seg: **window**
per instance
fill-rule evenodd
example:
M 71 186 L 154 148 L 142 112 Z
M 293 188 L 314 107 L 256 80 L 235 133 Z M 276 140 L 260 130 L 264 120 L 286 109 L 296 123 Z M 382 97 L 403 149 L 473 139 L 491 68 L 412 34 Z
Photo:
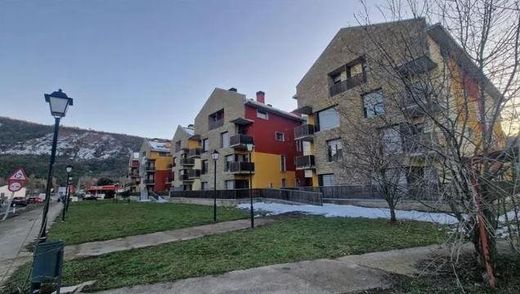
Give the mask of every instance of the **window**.
M 175 152 L 179 152 L 181 149 L 181 142 L 180 140 L 176 142 L 175 143 Z
M 364 116 L 365 118 L 369 118 L 377 116 L 384 113 L 383 96 L 383 94 L 381 90 L 380 90 L 366 94 L 362 96 L 363 102 L 363 106 Z
M 206 174 L 208 171 L 209 165 L 208 160 L 202 160 L 201 163 L 202 163 L 201 166 L 201 174 Z
M 281 155 L 280 158 L 280 171 L 284 172 L 287 171 L 287 157 L 285 155 Z
M 281 186 L 282 188 L 286 187 L 286 179 L 284 178 L 282 178 L 281 182 Z
M 230 137 L 228 132 L 222 132 L 220 138 L 220 147 L 223 148 L 229 147 L 230 143 Z
M 227 190 L 231 190 L 235 188 L 234 181 L 235 180 L 226 180 L 225 183 L 225 187 Z
M 206 182 L 201 182 L 201 190 L 208 190 L 209 186 L 208 188 L 208 183 Z
M 402 142 L 400 133 L 397 127 L 391 127 L 383 130 L 383 134 L 382 138 L 383 142 L 383 153 L 386 154 L 394 154 L 401 153 L 402 151 Z
M 325 143 L 327 143 L 328 153 L 328 160 L 329 162 L 338 161 L 343 158 L 342 157 L 342 143 L 341 139 L 333 139 L 335 140 L 330 140 Z
M 336 107 L 332 107 L 327 109 L 317 112 L 317 122 L 316 129 L 317 131 L 321 131 L 331 129 L 339 126 L 339 116 L 335 108 Z
M 285 141 L 285 136 L 283 132 L 275 132 L 275 137 L 276 141 L 283 141 L 281 142 Z
M 224 122 L 224 109 L 222 109 L 208 116 L 208 128 L 209 130 L 217 128 L 222 126 Z
M 296 140 L 296 151 L 299 153 L 303 152 L 302 141 L 300 140 Z
M 235 161 L 235 157 L 232 153 L 232 155 L 229 155 L 225 156 L 225 160 L 226 162 L 225 167 L 225 171 L 229 171 L 230 169 L 230 163 Z
M 257 117 L 263 119 L 268 120 L 268 112 L 265 112 L 267 111 L 261 109 L 257 109 Z
M 319 185 L 322 186 L 334 186 L 335 183 L 335 179 L 334 174 L 321 174 L 323 175 L 319 175 Z
M 202 152 L 207 152 L 208 150 L 208 138 L 204 138 L 206 139 L 203 139 L 201 144 L 202 146 Z

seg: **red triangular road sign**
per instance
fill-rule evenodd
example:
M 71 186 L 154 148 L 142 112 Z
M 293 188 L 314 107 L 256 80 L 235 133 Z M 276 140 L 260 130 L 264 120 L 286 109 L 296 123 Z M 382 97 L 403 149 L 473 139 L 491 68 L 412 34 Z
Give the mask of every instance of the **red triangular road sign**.
M 8 179 L 10 181 L 15 181 L 26 182 L 28 179 L 26 174 L 22 168 L 18 168 Z

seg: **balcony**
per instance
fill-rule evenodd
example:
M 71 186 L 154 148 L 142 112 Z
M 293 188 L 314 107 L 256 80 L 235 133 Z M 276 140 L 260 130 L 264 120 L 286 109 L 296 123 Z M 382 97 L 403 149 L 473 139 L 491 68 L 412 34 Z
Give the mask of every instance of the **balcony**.
M 188 154 L 187 153 L 188 158 L 196 158 L 200 157 L 200 155 L 202 151 L 202 149 L 200 148 L 192 148 L 194 149 L 189 149 Z
M 243 149 L 247 148 L 246 144 L 254 144 L 254 142 L 253 137 L 247 135 L 239 134 L 230 137 L 230 147 L 234 148 L 238 148 Z
M 187 173 L 185 174 L 180 174 L 179 176 L 179 180 L 182 181 L 193 181 L 193 179 L 190 179 L 189 174 Z
M 180 161 L 181 166 L 193 166 L 195 162 L 194 158 L 181 158 Z
M 155 172 L 155 164 L 146 164 L 145 166 L 145 170 L 148 172 Z
M 417 156 L 422 156 L 434 152 L 434 143 L 431 134 L 425 133 L 416 134 L 403 138 L 403 151 L 412 157 Z
M 360 73 L 345 80 L 338 83 L 334 84 L 329 88 L 330 94 L 331 97 L 346 91 L 350 89 L 360 85 L 366 82 L 366 78 L 364 73 Z
M 154 185 L 155 183 L 154 179 L 145 179 L 144 182 L 146 185 Z
M 304 124 L 299 126 L 294 129 L 294 134 L 295 140 L 305 140 L 312 141 L 315 129 L 314 125 L 308 124 Z
M 225 171 L 226 172 L 234 174 L 245 174 L 254 173 L 255 169 L 254 163 L 252 162 L 226 162 Z
M 295 162 L 297 171 L 298 170 L 311 169 L 315 168 L 315 159 L 314 155 L 306 155 L 304 156 L 297 156 Z
M 433 103 L 433 101 L 428 101 L 427 97 L 428 93 L 421 93 L 418 91 L 413 91 L 417 93 L 411 94 L 407 94 L 402 102 L 403 107 L 402 108 L 403 112 L 411 116 L 418 116 L 423 115 L 427 113 L 432 113 L 437 111 L 441 108 L 438 103 Z
M 188 179 L 193 179 L 200 178 L 201 172 L 200 170 L 192 169 L 191 170 L 187 170 Z
M 208 122 L 208 130 L 210 130 L 218 128 L 222 126 L 223 126 L 224 122 L 224 118 L 216 120 L 210 119 Z

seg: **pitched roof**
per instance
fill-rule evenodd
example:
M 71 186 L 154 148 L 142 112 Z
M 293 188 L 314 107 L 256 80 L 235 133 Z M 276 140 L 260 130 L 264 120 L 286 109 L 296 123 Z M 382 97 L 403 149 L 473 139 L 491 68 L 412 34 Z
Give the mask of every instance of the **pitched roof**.
M 151 151 L 162 152 L 170 152 L 171 145 L 170 142 L 161 141 L 155 140 L 149 140 L 147 141 L 150 146 Z
M 299 121 L 303 121 L 303 119 L 299 116 L 293 113 L 288 112 L 274 107 L 268 104 L 261 103 L 256 101 L 252 99 L 247 99 L 249 100 L 246 100 L 245 104 L 251 106 L 255 108 L 264 110 L 268 112 L 274 113 L 284 117 L 287 118 Z

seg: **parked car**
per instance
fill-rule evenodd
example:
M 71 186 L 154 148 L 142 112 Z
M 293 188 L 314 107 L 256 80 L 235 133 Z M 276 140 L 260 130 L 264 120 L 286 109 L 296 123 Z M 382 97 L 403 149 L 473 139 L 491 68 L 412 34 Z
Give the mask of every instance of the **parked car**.
M 27 204 L 27 199 L 24 197 L 14 197 L 11 206 L 15 206 L 13 205 L 20 206 L 27 206 L 28 202 Z
M 38 196 L 30 196 L 27 200 L 28 204 L 35 203 L 43 203 L 43 199 L 45 199 L 37 195 Z

